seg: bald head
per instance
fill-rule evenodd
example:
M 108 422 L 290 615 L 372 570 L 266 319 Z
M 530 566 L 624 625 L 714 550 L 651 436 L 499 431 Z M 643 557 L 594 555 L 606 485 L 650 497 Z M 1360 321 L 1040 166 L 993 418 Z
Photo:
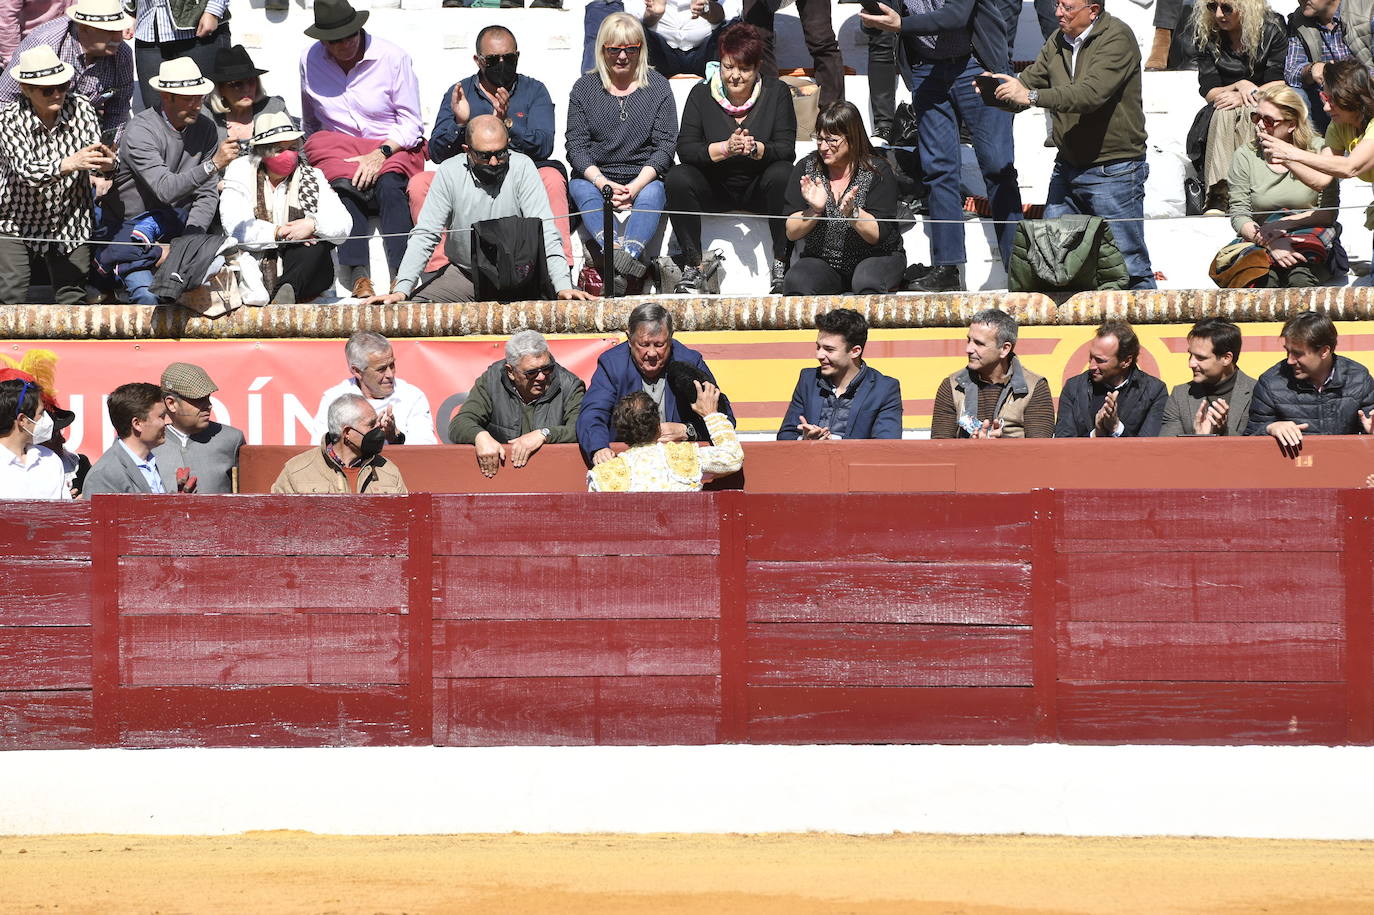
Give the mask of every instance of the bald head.
M 499 186 L 509 167 L 510 158 L 507 129 L 501 120 L 492 115 L 483 115 L 470 120 L 467 126 L 467 152 L 469 159 L 468 165 L 475 179 L 490 190 Z
M 493 115 L 481 115 L 470 120 L 467 126 L 467 135 L 469 148 L 479 151 L 488 151 L 499 150 L 505 147 L 508 141 L 508 132 L 504 122 Z

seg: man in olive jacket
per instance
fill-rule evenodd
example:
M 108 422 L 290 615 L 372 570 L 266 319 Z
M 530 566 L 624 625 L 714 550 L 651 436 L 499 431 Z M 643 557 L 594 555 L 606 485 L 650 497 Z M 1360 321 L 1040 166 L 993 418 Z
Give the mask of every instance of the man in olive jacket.
M 522 330 L 512 336 L 506 346 L 504 359 L 492 363 L 475 383 L 461 409 L 449 426 L 449 438 L 455 444 L 475 444 L 478 467 L 487 478 L 494 477 L 506 458 L 503 444 L 511 445 L 511 464 L 517 468 L 525 466 L 536 451 L 546 443 L 576 443 L 575 426 L 586 389 L 580 378 L 556 363 L 543 336 L 534 330 Z
M 999 99 L 1019 105 L 1044 108 L 1052 113 L 1052 140 L 1058 151 L 1047 194 L 1045 213 L 1047 219 L 1074 213 L 1099 216 L 1110 221 L 1113 237 L 1125 260 L 1132 289 L 1155 288 L 1154 274 L 1144 237 L 1143 213 L 1144 191 L 1147 176 L 1145 120 L 1141 92 L 1141 59 L 1136 37 L 1125 23 L 1105 12 L 1103 1 L 1063 0 L 1055 11 L 1060 28 L 1050 36 L 1037 58 L 1018 78 L 1005 74 L 994 74 L 1003 81 L 995 93 Z

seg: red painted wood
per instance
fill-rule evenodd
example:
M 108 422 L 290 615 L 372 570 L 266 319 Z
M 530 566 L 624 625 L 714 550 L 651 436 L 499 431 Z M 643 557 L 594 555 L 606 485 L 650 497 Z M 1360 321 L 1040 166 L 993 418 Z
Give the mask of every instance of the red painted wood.
M 89 561 L 81 560 L 74 561 L 52 558 L 37 560 L 7 558 L 0 567 L 0 626 L 51 625 L 89 625 L 91 621 L 91 574 Z
M 120 684 L 131 686 L 247 684 L 400 684 L 406 682 L 408 655 L 403 618 L 395 614 L 282 614 L 198 617 L 176 616 L 132 616 L 121 619 Z
M 1032 630 L 1032 678 L 1035 707 L 1035 738 L 1046 743 L 1058 740 L 1058 715 L 1055 687 L 1059 674 L 1057 636 L 1057 616 L 1061 611 L 1056 602 L 1054 588 L 1056 555 L 1055 546 L 1059 499 L 1052 490 L 1036 490 L 1031 496 L 1033 506 L 1031 586 Z
M 669 555 L 659 556 L 447 556 L 434 559 L 435 617 L 447 619 L 516 619 L 717 618 L 720 612 L 719 577 L 722 558 L 715 555 Z
M 60 690 L 0 691 L 0 750 L 43 749 L 80 749 L 94 746 L 94 735 L 91 692 L 87 690 Z M 19 786 L 11 785 L 6 789 L 12 793 L 20 790 Z
M 1346 741 L 1357 744 L 1374 743 L 1374 537 L 1370 527 L 1374 520 L 1374 493 L 1369 490 L 1354 490 L 1341 493 L 1341 518 L 1345 533 L 1346 550 L 1341 555 L 1341 569 L 1345 590 L 1343 605 L 1346 637 L 1344 662 L 1347 681 L 1346 699 L 1348 708 Z
M 552 677 L 451 679 L 436 682 L 435 742 L 450 746 L 539 745 L 686 745 L 715 743 L 718 739 L 721 700 L 718 679 L 710 676 L 656 677 Z
M 834 622 L 923 623 L 1030 625 L 1030 565 L 1023 562 L 936 563 L 852 561 L 839 555 L 828 561 L 802 562 L 750 562 L 747 567 L 749 622 Z
M 436 621 L 434 639 L 434 676 L 444 678 L 473 677 L 517 677 L 719 675 L 718 623 L 713 620 L 523 620 L 519 621 Z
M 91 552 L 91 505 L 86 502 L 12 501 L 0 499 L 0 555 L 31 560 L 46 559 L 89 559 Z
M 914 624 L 750 624 L 747 647 L 750 686 L 1030 686 L 1032 681 L 1030 627 L 933 626 Z
M 120 654 L 118 608 L 118 532 L 115 519 L 116 501 L 114 497 L 94 497 L 91 502 L 91 563 L 93 606 L 90 634 L 92 646 L 90 681 L 92 692 L 93 738 L 97 746 L 114 746 L 118 739 L 117 704 L 116 691 L 119 681 Z
M 202 496 L 194 500 L 176 497 L 106 496 L 118 505 L 120 555 L 161 556 L 291 555 L 303 553 L 334 556 L 376 555 L 405 555 L 408 537 L 408 502 L 404 496 L 370 496 L 364 509 L 330 496 L 280 495 L 246 497 Z
M 123 615 L 231 613 L 238 614 L 294 612 L 328 613 L 389 612 L 405 609 L 408 591 L 399 585 L 404 581 L 403 556 L 367 556 L 353 552 L 347 562 L 336 556 L 257 556 L 246 562 L 242 556 L 123 557 L 119 560 L 120 608 Z M 311 544 L 302 543 L 298 550 L 313 549 Z
M 1058 546 L 1059 552 L 1148 551 L 1158 552 L 1311 551 L 1337 551 L 1342 548 L 1336 490 L 1252 490 L 1180 491 L 1135 489 L 1107 491 L 1074 490 L 1061 493 L 1062 518 Z
M 91 664 L 92 656 L 91 629 L 87 627 L 2 627 L 0 631 L 0 690 L 78 689 L 91 687 Z
M 433 653 L 432 646 L 433 626 L 434 578 L 432 497 L 428 494 L 418 494 L 411 497 L 410 537 L 405 565 L 405 577 L 408 587 L 407 600 L 409 611 L 406 620 L 406 639 L 409 652 L 406 691 L 411 742 L 421 746 L 433 743 Z
M 1299 623 L 1062 622 L 1058 629 L 1060 678 L 1082 680 L 1335 682 L 1343 679 L 1344 634 L 1339 624 Z
M 743 493 L 724 493 L 716 498 L 720 513 L 719 602 L 720 624 L 719 640 L 721 711 L 719 741 L 737 743 L 746 742 L 748 710 L 745 688 L 748 674 L 746 649 L 749 602 L 748 591 L 750 576 L 746 559 L 747 524 L 746 515 L 748 501 Z
M 411 741 L 406 691 L 403 687 L 372 685 L 360 687 L 326 686 L 124 687 L 119 690 L 120 746 L 131 747 L 328 747 L 400 745 Z
M 436 496 L 434 503 L 435 524 L 434 555 L 502 556 L 515 555 L 562 556 L 716 554 L 719 548 L 718 516 L 713 494 L 679 493 L 651 494 L 620 494 L 608 499 L 604 493 L 565 494 L 533 504 L 527 497 L 497 495 L 483 496 Z
M 1025 743 L 1035 738 L 1035 702 L 1031 688 L 962 687 L 952 688 L 851 687 L 829 688 L 787 687 L 749 687 L 748 694 L 749 709 L 748 740 L 755 743 L 801 744 L 824 743 Z
M 1062 682 L 1058 684 L 1060 739 L 1070 743 L 1312 744 L 1339 744 L 1345 742 L 1346 722 L 1345 685 L 1338 683 L 1289 683 L 1115 682 L 1093 683 Z
M 1345 622 L 1345 582 L 1341 570 L 1341 554 L 1326 552 L 1272 552 L 1237 551 L 1232 553 L 1116 552 L 1059 554 L 1057 576 L 1053 591 L 1062 619 L 1107 621 L 1262 622 Z
M 836 495 L 820 493 L 800 498 L 793 496 L 755 495 L 748 500 L 748 558 L 752 561 L 831 561 L 842 556 L 845 560 L 928 561 L 1028 561 L 1030 542 L 1030 503 L 1027 495 L 873 494 Z

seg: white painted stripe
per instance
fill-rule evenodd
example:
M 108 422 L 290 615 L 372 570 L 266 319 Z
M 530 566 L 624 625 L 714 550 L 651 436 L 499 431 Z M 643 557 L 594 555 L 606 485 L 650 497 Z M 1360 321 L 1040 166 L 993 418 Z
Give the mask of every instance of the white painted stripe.
M 433 834 L 485 832 L 705 832 L 828 831 L 854 834 L 900 832 L 975 834 L 1182 835 L 1322 839 L 1374 839 L 1374 747 L 1096 747 L 1036 746 L 807 746 L 420 748 L 17 751 L 0 754 L 0 834 L 122 833 L 143 834 L 223 834 L 255 829 L 292 828 L 330 834 Z

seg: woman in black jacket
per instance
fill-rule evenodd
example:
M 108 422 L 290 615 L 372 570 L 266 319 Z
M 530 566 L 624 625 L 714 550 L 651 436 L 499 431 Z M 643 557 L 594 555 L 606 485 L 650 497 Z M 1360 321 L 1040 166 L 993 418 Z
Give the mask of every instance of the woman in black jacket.
M 898 210 L 896 181 L 887 164 L 875 156 L 858 109 L 850 102 L 835 102 L 819 111 L 814 131 L 818 150 L 802 159 L 793 170 L 788 189 L 786 232 L 791 241 L 804 240 L 802 256 L 785 275 L 784 295 L 877 294 L 890 292 L 899 285 L 907 262 L 896 218 Z
M 679 212 L 669 215 L 680 252 L 674 259 L 684 270 L 674 292 L 695 293 L 701 285 L 701 218 L 695 213 L 737 210 L 782 217 L 795 154 L 796 118 L 789 89 L 777 79 L 761 77 L 759 70 L 765 43 L 759 30 L 741 22 L 725 29 L 719 39 L 720 64 L 707 64 L 707 78 L 691 90 L 683 112 L 677 147 L 679 163 L 666 177 L 667 209 Z M 782 218 L 770 220 L 773 254 L 770 292 L 781 292 L 790 247 Z

